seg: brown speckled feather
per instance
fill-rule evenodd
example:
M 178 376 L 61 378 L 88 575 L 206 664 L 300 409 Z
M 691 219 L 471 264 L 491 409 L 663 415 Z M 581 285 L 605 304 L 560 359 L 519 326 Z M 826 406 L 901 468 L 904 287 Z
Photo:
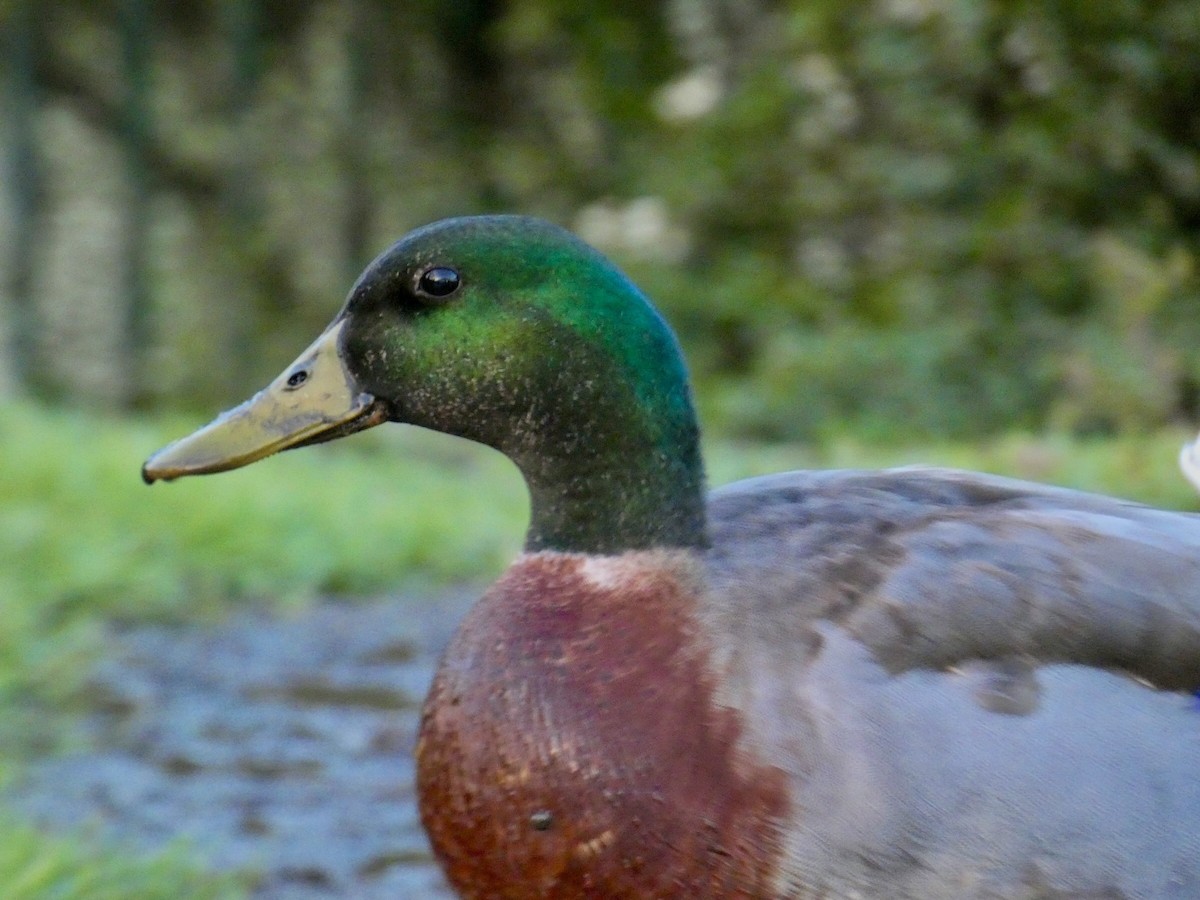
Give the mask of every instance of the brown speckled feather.
M 748 900 L 771 895 L 783 848 L 779 827 L 789 805 L 785 772 L 747 755 L 740 740 L 745 723 L 737 710 L 716 704 L 710 641 L 695 621 L 696 565 L 685 553 L 641 553 L 610 559 L 544 552 L 524 556 L 481 598 L 452 641 L 426 704 L 417 758 L 422 818 L 452 883 L 469 898 L 678 897 Z

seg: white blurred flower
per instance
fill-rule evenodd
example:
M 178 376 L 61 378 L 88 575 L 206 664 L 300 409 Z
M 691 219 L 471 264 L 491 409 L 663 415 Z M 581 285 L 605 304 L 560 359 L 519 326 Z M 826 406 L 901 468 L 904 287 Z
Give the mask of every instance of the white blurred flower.
M 831 131 L 838 134 L 844 134 L 852 130 L 860 122 L 860 107 L 853 94 L 848 91 L 839 91 L 830 95 L 824 105 L 824 116 Z
M 1015 65 L 1021 65 L 1029 63 L 1038 55 L 1037 47 L 1034 38 L 1029 29 L 1022 24 L 1018 24 L 1005 38 L 1002 44 L 1002 52 L 1007 61 Z
M 720 102 L 724 94 L 724 86 L 718 70 L 713 66 L 701 66 L 680 78 L 661 87 L 654 98 L 654 108 L 661 120 L 668 122 L 685 122 L 701 118 L 712 112 Z
M 667 205 L 660 197 L 641 197 L 630 201 L 625 210 L 625 240 L 632 247 L 661 242 L 670 229 Z
M 573 229 L 583 240 L 601 249 L 610 250 L 618 248 L 621 242 L 622 228 L 622 214 L 609 200 L 601 200 L 585 206 L 577 214 Z
M 691 239 L 685 229 L 671 221 L 669 207 L 661 197 L 647 196 L 634 199 L 622 206 L 610 200 L 599 201 L 583 208 L 576 217 L 575 230 L 585 240 L 604 250 L 640 259 L 677 262 L 685 256 Z
M 1022 70 L 1021 77 L 1022 85 L 1028 93 L 1037 96 L 1047 96 L 1054 92 L 1055 81 L 1051 67 L 1043 61 L 1039 60 L 1031 63 Z
M 1036 96 L 1046 96 L 1054 92 L 1057 80 L 1051 62 L 1045 58 L 1036 35 L 1027 26 L 1019 25 L 1008 34 L 1003 42 L 1002 50 L 1007 61 L 1018 69 L 1021 85 L 1029 93 Z
M 883 16 L 891 21 L 908 25 L 917 25 L 928 19 L 938 11 L 938 3 L 934 0 L 880 0 L 878 6 Z
M 811 53 L 793 63 L 788 74 L 793 85 L 808 95 L 808 100 L 798 114 L 793 127 L 793 133 L 798 142 L 806 146 L 817 146 L 828 141 L 830 137 L 845 134 L 857 126 L 861 118 L 861 109 L 848 81 L 839 70 L 834 60 L 825 54 Z
M 848 283 L 851 273 L 851 265 L 849 255 L 841 243 L 834 238 L 818 235 L 803 240 L 797 248 L 797 259 L 804 273 L 815 283 L 831 288 L 841 288 Z
M 790 66 L 789 76 L 795 85 L 813 94 L 824 95 L 843 89 L 843 79 L 835 64 L 826 54 L 813 53 L 805 56 Z

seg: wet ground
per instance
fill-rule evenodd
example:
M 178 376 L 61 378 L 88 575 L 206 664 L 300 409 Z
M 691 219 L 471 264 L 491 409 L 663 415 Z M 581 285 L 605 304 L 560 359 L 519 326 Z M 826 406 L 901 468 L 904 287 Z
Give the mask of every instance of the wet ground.
M 116 636 L 113 650 L 95 674 L 84 750 L 40 764 L 18 789 L 16 803 L 46 827 L 72 829 L 85 825 L 149 850 L 183 842 L 210 867 L 252 872 L 259 897 L 287 900 L 351 897 L 363 900 L 448 897 L 420 827 L 415 804 L 412 754 L 419 712 L 438 655 L 475 592 L 463 592 L 431 600 L 323 604 L 296 616 L 243 615 L 221 626 L 202 628 L 142 627 Z

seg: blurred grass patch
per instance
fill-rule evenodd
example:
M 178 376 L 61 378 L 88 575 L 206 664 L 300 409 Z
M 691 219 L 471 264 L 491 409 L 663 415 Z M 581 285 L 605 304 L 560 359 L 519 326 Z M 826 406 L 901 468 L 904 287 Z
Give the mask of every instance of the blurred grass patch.
M 832 438 L 818 446 L 742 444 L 719 441 L 708 456 L 711 482 L 716 485 L 759 474 L 805 468 L 877 468 L 912 465 L 941 466 L 979 471 L 1111 495 L 1164 508 L 1192 511 L 1200 509 L 1200 498 L 1179 471 L 1177 460 L 1180 446 L 1196 434 L 1182 429 L 1164 429 L 1146 433 L 1079 437 L 1061 433 L 1047 435 L 1007 434 L 982 440 L 884 445 L 844 437 Z
M 176 420 L 153 424 L 11 402 L 0 405 L 0 433 L 5 449 L 0 525 L 0 698 L 28 690 L 52 700 L 69 695 L 76 687 L 80 659 L 94 650 L 99 627 L 106 621 L 211 617 L 240 599 L 296 604 L 321 594 L 371 594 L 408 585 L 485 579 L 499 572 L 519 546 L 527 502 L 516 470 L 498 454 L 416 429 L 381 429 L 329 447 L 281 456 L 247 470 L 148 488 L 140 480 L 139 465 L 152 450 L 202 423 Z
M 176 848 L 150 856 L 130 854 L 86 837 L 50 837 L 29 826 L 0 818 L 5 839 L 0 846 L 0 891 L 5 900 L 180 900 L 231 900 L 248 895 L 248 879 L 203 872 L 191 862 L 185 848 Z

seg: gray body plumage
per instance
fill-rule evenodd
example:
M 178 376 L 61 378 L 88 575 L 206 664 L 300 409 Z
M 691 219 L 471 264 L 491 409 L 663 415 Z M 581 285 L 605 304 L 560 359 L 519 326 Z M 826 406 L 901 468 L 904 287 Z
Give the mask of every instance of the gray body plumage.
M 748 750 L 794 774 L 792 821 L 784 828 L 787 863 L 779 888 L 781 897 L 908 900 L 1182 900 L 1200 897 L 1200 711 L 1191 692 L 1200 686 L 1200 517 L 1157 510 L 1124 501 L 982 475 L 931 468 L 878 472 L 796 472 L 747 481 L 714 492 L 710 500 L 709 594 L 704 613 L 718 641 L 716 663 L 727 674 L 721 700 L 745 713 Z

